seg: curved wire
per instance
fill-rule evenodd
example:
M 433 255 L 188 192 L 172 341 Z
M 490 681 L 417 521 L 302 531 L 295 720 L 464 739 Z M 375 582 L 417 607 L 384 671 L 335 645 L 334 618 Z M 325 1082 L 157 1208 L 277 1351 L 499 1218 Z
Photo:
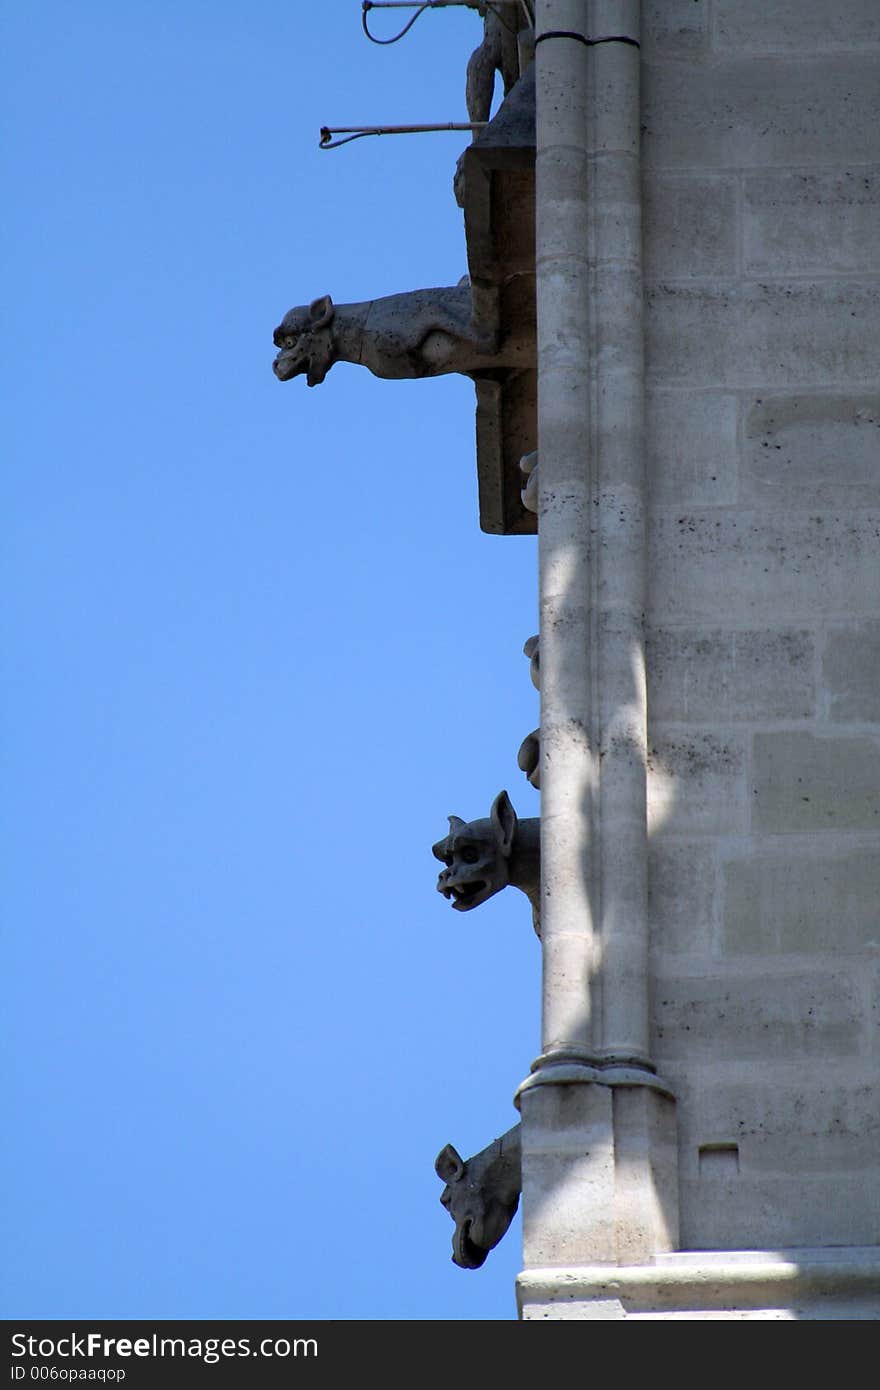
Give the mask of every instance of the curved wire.
M 377 38 L 370 32 L 367 22 L 367 14 L 373 6 L 370 0 L 363 0 L 362 15 L 362 28 L 367 38 L 375 44 L 384 46 L 392 44 L 402 39 L 426 9 L 431 7 L 430 0 L 425 1 L 397 35 L 386 39 Z
M 330 131 L 322 127 L 319 142 L 319 148 L 324 150 L 337 148 L 345 144 L 358 139 L 363 138 L 368 135 L 379 134 L 380 132 L 373 130 L 367 130 L 346 136 L 345 138 L 334 140 Z

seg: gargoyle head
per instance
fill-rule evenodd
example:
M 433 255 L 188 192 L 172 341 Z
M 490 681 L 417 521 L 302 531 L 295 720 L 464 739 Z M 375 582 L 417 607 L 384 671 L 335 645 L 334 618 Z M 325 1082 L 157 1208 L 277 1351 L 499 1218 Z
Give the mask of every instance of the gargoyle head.
M 510 1226 L 518 1206 L 521 1182 L 518 1144 L 514 1144 L 510 1153 L 505 1151 L 505 1142 L 503 1138 L 467 1161 L 463 1161 L 455 1148 L 448 1143 L 435 1160 L 435 1171 L 446 1185 L 439 1199 L 455 1223 L 452 1245 L 454 1263 L 462 1268 L 473 1269 L 481 1267 L 490 1252 L 500 1241 Z
M 274 332 L 274 343 L 280 350 L 273 363 L 273 370 L 279 380 L 285 381 L 305 372 L 309 387 L 321 384 L 336 359 L 334 337 L 332 327 L 335 311 L 331 295 L 324 295 L 307 306 L 298 306 L 289 311 Z
M 510 857 L 517 825 L 517 816 L 506 791 L 501 791 L 491 807 L 490 817 L 466 823 L 458 817 L 449 816 L 449 834 L 432 847 L 432 853 L 447 866 L 438 876 L 437 889 L 460 911 L 469 910 L 481 904 L 510 883 Z

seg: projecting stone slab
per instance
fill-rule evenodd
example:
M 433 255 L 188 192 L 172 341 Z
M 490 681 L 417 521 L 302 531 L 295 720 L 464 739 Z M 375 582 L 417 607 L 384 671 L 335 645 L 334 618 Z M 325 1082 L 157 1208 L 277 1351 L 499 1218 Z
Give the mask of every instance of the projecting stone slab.
M 818 274 L 870 272 L 880 271 L 880 173 L 876 166 L 841 172 L 794 173 L 775 171 L 747 176 L 744 181 L 743 208 L 744 228 L 744 267 L 746 274 Z
M 863 1004 L 854 979 L 842 972 L 812 970 L 810 974 L 741 974 L 724 977 L 681 977 L 657 979 L 654 994 L 656 1045 L 655 1057 L 662 1068 L 667 1059 L 686 1058 L 692 1062 L 709 1061 L 726 1062 L 789 1058 L 795 1061 L 810 1057 L 843 1058 L 858 1055 L 863 1034 Z
M 746 405 L 743 431 L 742 502 L 780 508 L 813 508 L 880 507 L 880 393 L 848 393 L 817 392 L 810 394 L 757 396 Z
M 648 705 L 654 720 L 697 723 L 722 723 L 774 719 L 796 719 L 812 717 L 815 712 L 814 645 L 810 632 L 800 629 L 746 631 L 659 629 L 649 632 L 647 649 Z
M 496 304 L 501 339 L 524 335 L 532 345 L 529 360 L 515 369 L 473 373 L 477 392 L 477 457 L 481 529 L 492 534 L 533 534 L 537 527 L 536 516 L 522 506 L 519 459 L 537 447 L 537 381 L 535 348 L 534 69 L 531 65 L 506 97 L 496 116 L 463 154 L 459 187 L 462 191 L 469 270 L 476 303 L 481 294 Z
M 829 719 L 841 722 L 880 722 L 880 621 L 867 621 L 833 629 L 828 633 L 822 666 L 822 675 L 827 695 Z
M 646 415 L 645 439 L 648 490 L 653 504 L 692 507 L 722 505 L 736 502 L 738 481 L 737 398 L 717 391 L 653 390 L 646 393 L 645 403 Z
M 788 953 L 880 952 L 880 847 L 844 848 L 819 854 L 812 838 L 805 841 L 799 853 L 794 845 L 783 855 L 761 855 L 727 862 L 723 867 L 724 891 L 723 947 L 729 955 L 773 955 Z
M 754 735 L 753 825 L 756 830 L 771 833 L 847 830 L 880 831 L 880 738 L 839 736 L 817 737 L 806 731 L 786 731 Z

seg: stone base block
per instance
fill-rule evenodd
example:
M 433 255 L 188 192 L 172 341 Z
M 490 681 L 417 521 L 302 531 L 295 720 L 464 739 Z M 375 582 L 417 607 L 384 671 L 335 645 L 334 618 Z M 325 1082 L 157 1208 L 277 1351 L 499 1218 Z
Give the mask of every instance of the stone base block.
M 561 1082 L 551 1078 L 563 1075 L 563 1069 L 551 1067 L 533 1076 L 521 1092 L 524 1261 L 527 1267 L 602 1262 L 618 1265 L 649 1261 L 659 1251 L 675 1249 L 678 1242 L 678 1189 L 675 1103 L 667 1091 L 643 1084 L 614 1084 L 609 1080 Z

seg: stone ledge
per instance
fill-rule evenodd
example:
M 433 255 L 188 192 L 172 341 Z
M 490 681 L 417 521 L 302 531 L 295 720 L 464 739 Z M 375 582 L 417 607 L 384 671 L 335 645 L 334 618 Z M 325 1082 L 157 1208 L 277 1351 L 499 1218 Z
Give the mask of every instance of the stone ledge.
M 804 1248 L 781 1251 L 701 1251 L 658 1255 L 651 1265 L 616 1267 L 605 1265 L 528 1269 L 517 1277 L 517 1300 L 520 1316 L 529 1319 L 619 1319 L 642 1315 L 711 1317 L 728 1315 L 804 1318 L 880 1317 L 880 1246 Z

